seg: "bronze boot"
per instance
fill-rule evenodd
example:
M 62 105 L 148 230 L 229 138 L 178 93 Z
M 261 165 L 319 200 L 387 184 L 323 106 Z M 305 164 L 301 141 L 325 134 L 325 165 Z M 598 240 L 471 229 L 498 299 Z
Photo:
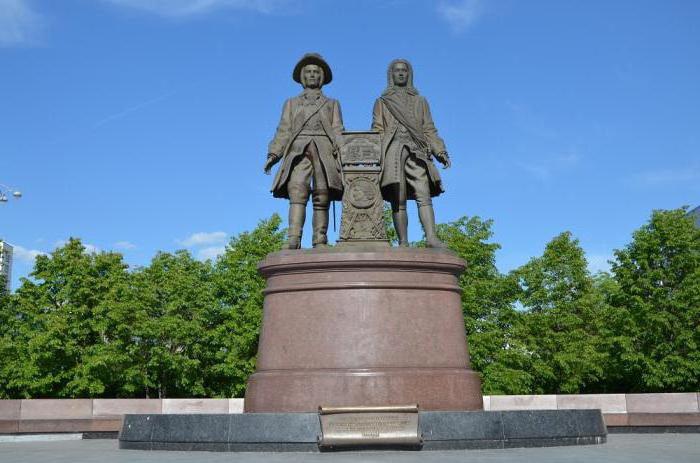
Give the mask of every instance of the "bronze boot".
M 313 231 L 312 244 L 314 248 L 319 247 L 327 246 L 327 232 L 329 221 L 329 208 L 330 204 L 328 191 L 324 189 L 315 189 L 312 193 L 313 215 L 312 219 Z
M 312 241 L 313 247 L 322 247 L 327 245 L 327 232 L 329 220 L 329 212 L 328 208 L 317 208 L 315 207 L 313 211 L 313 216 L 312 220 L 313 228 L 313 236 Z
M 288 239 L 285 248 L 288 249 L 301 249 L 301 240 L 303 225 L 305 220 L 306 208 L 306 204 L 290 203 L 289 213 L 288 234 Z
M 418 209 L 419 217 L 425 234 L 427 247 L 441 249 L 445 249 L 448 247 L 437 237 L 434 212 L 432 205 L 421 205 Z
M 396 212 L 392 212 L 394 227 L 398 237 L 400 247 L 409 247 L 408 236 L 408 219 L 406 210 L 405 206 L 400 206 Z

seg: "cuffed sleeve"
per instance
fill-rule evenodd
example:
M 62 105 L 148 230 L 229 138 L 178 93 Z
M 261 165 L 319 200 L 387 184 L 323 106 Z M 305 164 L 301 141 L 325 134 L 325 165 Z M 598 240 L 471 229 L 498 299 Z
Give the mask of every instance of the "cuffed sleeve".
M 439 153 L 446 152 L 446 148 L 443 140 L 439 135 L 432 119 L 430 109 L 426 99 L 421 97 L 421 101 L 423 109 L 423 128 L 424 134 L 430 146 L 431 151 L 434 153 Z
M 291 100 L 286 100 L 283 107 L 282 115 L 273 140 L 269 144 L 268 149 L 268 153 L 272 153 L 282 157 L 291 136 L 291 127 L 292 123 L 291 108 Z

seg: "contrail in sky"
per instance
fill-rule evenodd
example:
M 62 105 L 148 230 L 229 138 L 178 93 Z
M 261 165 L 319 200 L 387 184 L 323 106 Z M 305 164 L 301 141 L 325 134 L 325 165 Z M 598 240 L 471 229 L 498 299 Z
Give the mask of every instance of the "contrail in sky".
M 143 108 L 164 100 L 170 97 L 176 93 L 176 91 L 171 91 L 155 98 L 139 103 L 131 107 L 125 109 L 121 111 L 110 115 L 98 121 L 94 124 L 92 128 L 96 129 L 115 120 L 120 119 L 130 114 Z

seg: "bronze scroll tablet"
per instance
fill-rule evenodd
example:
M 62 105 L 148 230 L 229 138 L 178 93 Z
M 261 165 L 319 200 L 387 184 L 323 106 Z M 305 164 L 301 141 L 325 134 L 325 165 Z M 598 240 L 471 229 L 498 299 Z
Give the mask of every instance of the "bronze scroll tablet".
M 321 424 L 321 434 L 318 445 L 321 448 L 388 446 L 399 446 L 416 447 L 421 445 L 422 441 L 418 421 L 419 417 L 417 404 L 408 406 L 366 407 L 319 407 L 319 416 Z

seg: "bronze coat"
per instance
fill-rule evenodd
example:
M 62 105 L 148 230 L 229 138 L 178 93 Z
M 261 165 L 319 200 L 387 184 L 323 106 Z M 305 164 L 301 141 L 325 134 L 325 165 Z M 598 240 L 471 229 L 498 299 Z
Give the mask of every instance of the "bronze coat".
M 401 162 L 401 153 L 404 146 L 408 147 L 418 160 L 425 164 L 429 183 L 431 196 L 437 196 L 444 191 L 441 176 L 429 155 L 446 151 L 444 142 L 438 133 L 433 121 L 427 100 L 418 94 L 417 90 L 413 86 L 413 71 L 410 63 L 404 60 L 396 60 L 389 64 L 387 73 L 388 87 L 382 96 L 376 100 L 373 110 L 372 130 L 380 131 L 382 148 L 382 176 L 381 185 L 382 189 L 404 181 L 404 171 Z M 401 124 L 393 115 L 382 100 L 384 98 L 394 98 L 394 92 L 406 91 L 406 106 L 401 109 L 406 112 L 406 117 L 414 120 L 421 136 L 421 143 L 425 143 L 427 147 L 420 147 L 418 143 L 413 142 L 407 144 L 398 140 L 397 133 Z M 409 81 L 407 87 L 403 90 L 399 90 L 393 85 L 392 68 L 394 63 L 399 61 L 406 63 L 409 70 Z M 409 191 L 408 199 L 415 199 L 413 192 Z
M 275 136 L 269 145 L 268 152 L 282 155 L 281 165 L 276 174 L 271 189 L 274 197 L 288 198 L 287 183 L 296 159 L 303 155 L 306 147 L 313 140 L 316 144 L 329 188 L 331 201 L 341 199 L 343 190 L 339 162 L 336 156 L 337 147 L 344 129 L 342 119 L 339 102 L 322 94 L 318 103 L 318 113 L 325 135 L 308 136 L 299 134 L 307 120 L 304 113 L 303 94 L 289 99 L 284 104 L 282 115 Z
M 380 132 L 382 147 L 382 178 L 381 185 L 383 189 L 394 184 L 404 181 L 403 172 L 403 165 L 400 164 L 401 152 L 405 144 L 394 140 L 400 124 L 385 106 L 381 99 L 377 99 L 374 106 L 372 129 Z M 446 151 L 444 142 L 438 135 L 431 116 L 427 102 L 421 95 L 410 95 L 408 99 L 409 103 L 409 110 L 417 121 L 429 146 L 431 153 L 438 153 Z M 427 153 L 414 145 L 408 146 L 412 153 L 425 164 L 431 192 L 431 196 L 437 196 L 444 191 L 440 174 Z M 416 199 L 410 193 L 408 199 Z

